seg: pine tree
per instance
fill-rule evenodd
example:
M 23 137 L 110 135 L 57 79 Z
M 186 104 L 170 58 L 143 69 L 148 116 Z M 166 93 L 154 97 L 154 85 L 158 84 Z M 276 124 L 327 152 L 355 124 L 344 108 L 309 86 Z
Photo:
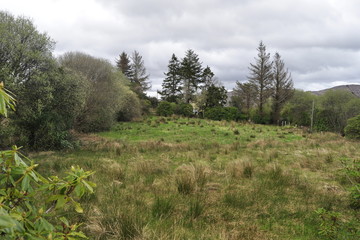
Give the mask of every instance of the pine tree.
M 203 72 L 202 68 L 201 63 L 199 60 L 198 56 L 193 50 L 189 49 L 190 50 L 187 50 L 186 54 L 181 63 L 181 73 L 183 84 L 183 90 L 184 100 L 187 104 L 188 103 L 194 99 L 198 89 L 199 89 L 201 84 L 203 81 Z
M 131 68 L 130 61 L 128 55 L 124 52 L 122 52 L 119 56 L 119 58 L 120 59 L 116 60 L 116 65 L 119 70 L 128 78 L 130 79 L 131 77 Z
M 294 93 L 293 82 L 291 76 L 291 72 L 290 74 L 286 68 L 285 70 L 285 65 L 280 55 L 277 52 L 274 57 L 272 72 L 273 70 L 272 98 L 273 96 L 272 115 L 272 122 L 277 123 L 280 118 L 280 113 L 282 108 L 287 101 L 292 97 Z
M 211 84 L 208 88 L 206 92 L 206 97 L 205 108 L 222 106 L 220 107 L 222 107 L 226 104 L 227 100 L 227 92 L 224 86 L 216 86 L 213 84 Z
M 132 55 L 131 58 L 130 73 L 131 71 L 130 78 L 131 86 L 133 91 L 138 94 L 139 97 L 143 98 L 147 95 L 146 94 L 145 92 L 151 88 L 151 84 L 146 80 L 150 79 L 148 74 L 146 74 L 146 69 L 144 65 L 144 62 L 141 55 L 135 50 Z
M 270 61 L 270 54 L 266 53 L 266 47 L 261 40 L 258 49 L 257 47 L 258 53 L 258 58 L 255 58 L 256 61 L 255 64 L 250 63 L 250 67 L 249 68 L 250 72 L 250 76 L 248 78 L 250 83 L 255 85 L 257 90 L 257 100 L 259 116 L 262 122 L 264 118 L 264 105 L 268 99 L 271 95 L 272 79 L 273 81 L 272 70 L 272 64 Z
M 202 87 L 205 91 L 206 90 L 212 85 L 215 85 L 215 77 L 214 79 L 215 74 L 212 71 L 208 65 L 204 70 L 203 73 L 203 77 L 202 75 L 203 79 L 202 81 L 203 85 Z
M 171 102 L 178 102 L 176 101 L 180 98 L 181 92 L 181 82 L 180 63 L 177 57 L 173 54 L 169 62 L 168 67 L 168 72 L 163 74 L 167 77 L 163 80 L 162 87 L 162 91 L 158 92 L 161 96 L 162 94 L 162 99 Z

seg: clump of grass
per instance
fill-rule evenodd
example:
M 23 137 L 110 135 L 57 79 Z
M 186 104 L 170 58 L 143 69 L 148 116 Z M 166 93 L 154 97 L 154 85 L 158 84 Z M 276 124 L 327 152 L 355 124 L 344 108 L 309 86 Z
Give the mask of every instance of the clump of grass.
M 238 129 L 236 129 L 233 131 L 234 135 L 239 135 L 240 133 Z
M 176 183 L 178 192 L 185 195 L 190 194 L 195 191 L 196 187 L 195 174 L 195 170 L 193 166 L 194 165 L 182 165 L 184 166 L 180 166 L 177 170 L 176 177 Z
M 164 173 L 167 171 L 167 167 L 162 164 L 156 163 L 153 161 L 143 161 L 145 160 L 135 163 L 135 168 L 137 173 L 144 175 L 159 175 Z
M 99 240 L 112 239 L 140 239 L 143 234 L 143 229 L 145 226 L 145 224 L 141 217 L 137 213 L 132 211 L 132 212 L 126 214 L 122 213 L 108 213 L 107 215 L 101 216 L 97 225 L 97 230 L 93 226 L 90 230 L 91 232 L 98 231 L 102 230 L 102 233 L 98 232 L 99 235 L 97 235 Z
M 176 181 L 178 192 L 182 194 L 188 194 L 192 193 L 197 190 L 202 190 L 204 186 L 208 181 L 211 172 L 209 168 L 206 166 L 202 164 L 198 164 L 194 165 L 193 164 L 189 164 L 187 165 L 183 165 L 176 169 Z
M 174 208 L 173 200 L 170 198 L 165 198 L 157 197 L 154 202 L 151 209 L 152 211 L 152 216 L 155 218 L 165 218 L 171 215 L 172 212 Z
M 198 198 L 196 198 L 196 199 L 189 202 L 189 207 L 187 215 L 192 219 L 195 219 L 202 215 L 204 211 L 205 207 L 203 201 Z
M 250 178 L 253 176 L 254 170 L 255 169 L 253 165 L 250 161 L 238 160 L 230 162 L 227 166 L 226 171 L 230 176 L 231 177 L 235 179 L 244 178 Z
M 254 204 L 254 200 L 252 199 L 251 198 L 252 195 L 245 192 L 229 192 L 224 195 L 224 199 L 223 200 L 226 205 L 232 207 L 236 208 L 243 209 L 247 207 L 251 206 Z

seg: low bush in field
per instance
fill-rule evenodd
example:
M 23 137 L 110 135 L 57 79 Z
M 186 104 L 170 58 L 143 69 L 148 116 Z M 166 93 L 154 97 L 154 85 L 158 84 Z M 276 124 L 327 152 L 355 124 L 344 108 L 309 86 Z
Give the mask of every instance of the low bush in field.
M 205 111 L 205 118 L 207 118 L 213 120 L 225 120 L 229 121 L 233 120 L 235 121 L 240 119 L 241 118 L 240 113 L 238 109 L 234 107 L 212 107 L 214 108 L 210 108 Z
M 352 139 L 360 139 L 360 115 L 357 116 L 349 119 L 348 122 L 347 126 L 345 128 L 345 136 Z
M 193 114 L 193 108 L 191 104 L 181 103 L 174 106 L 174 113 L 181 116 L 187 117 L 191 117 Z

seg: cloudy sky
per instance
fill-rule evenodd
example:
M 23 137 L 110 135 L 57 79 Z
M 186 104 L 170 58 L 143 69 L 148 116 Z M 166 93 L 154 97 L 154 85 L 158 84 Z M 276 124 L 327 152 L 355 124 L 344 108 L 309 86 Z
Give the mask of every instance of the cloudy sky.
M 237 81 L 246 81 L 249 65 L 257 54 L 256 49 L 261 39 L 272 56 L 278 51 L 292 75 L 296 88 L 306 90 L 318 90 L 342 84 L 360 84 L 360 1 L 354 0 L 149 0 L 0 0 L 0 9 L 8 11 L 15 15 L 23 15 L 31 18 L 41 32 L 47 32 L 56 42 L 55 56 L 70 51 L 81 51 L 97 57 L 105 58 L 113 63 L 122 51 L 130 53 L 136 50 L 142 55 L 153 86 L 152 92 L 161 89 L 163 73 L 167 71 L 167 64 L 173 52 L 181 59 L 187 49 L 193 49 L 198 55 L 204 66 L 209 65 L 215 74 L 227 89 L 232 89 Z

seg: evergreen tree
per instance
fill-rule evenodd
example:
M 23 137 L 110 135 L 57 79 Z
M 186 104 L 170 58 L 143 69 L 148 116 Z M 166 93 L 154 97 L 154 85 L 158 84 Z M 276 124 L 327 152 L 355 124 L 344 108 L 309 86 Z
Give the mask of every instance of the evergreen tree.
M 139 97 L 144 98 L 145 98 L 146 94 L 145 92 L 151 88 L 151 84 L 146 80 L 150 79 L 148 74 L 146 74 L 146 69 L 144 65 L 144 62 L 141 55 L 135 50 L 132 55 L 131 58 L 132 61 L 130 67 L 130 73 L 131 71 L 130 78 L 131 86 L 133 91 L 138 94 Z
M 227 92 L 224 86 L 218 87 L 213 84 L 211 84 L 208 88 L 206 94 L 206 99 L 205 108 L 218 107 L 222 107 L 226 104 L 227 100 Z
M 268 99 L 271 95 L 272 79 L 273 81 L 272 70 L 272 64 L 270 61 L 270 54 L 266 53 L 266 47 L 261 40 L 258 49 L 257 47 L 258 53 L 258 58 L 255 58 L 256 61 L 255 64 L 250 63 L 250 67 L 249 68 L 250 72 L 250 76 L 248 78 L 250 83 L 255 85 L 257 90 L 257 102 L 260 121 L 264 120 L 264 105 Z
M 273 78 L 272 89 L 273 87 L 272 95 L 273 99 L 272 112 L 272 122 L 277 123 L 280 119 L 280 114 L 281 110 L 286 102 L 292 97 L 294 93 L 293 82 L 290 74 L 286 68 L 285 70 L 285 65 L 280 55 L 277 52 L 274 57 L 273 66 Z
M 186 53 L 186 54 L 181 63 L 181 73 L 183 84 L 183 90 L 184 100 L 186 103 L 190 103 L 190 101 L 194 100 L 194 97 L 200 87 L 200 85 L 203 81 L 203 72 L 202 68 L 201 63 L 199 60 L 198 56 L 193 50 L 189 49 Z
M 130 79 L 131 77 L 131 68 L 130 61 L 128 55 L 124 52 L 122 52 L 119 56 L 119 58 L 120 59 L 116 60 L 116 65 L 119 70 L 128 78 Z
M 202 79 L 203 84 L 204 84 L 202 88 L 206 90 L 213 84 L 215 84 L 215 77 L 214 79 L 215 74 L 212 71 L 208 65 L 204 70 L 203 73 L 203 81 Z
M 167 77 L 163 80 L 162 87 L 162 91 L 158 92 L 161 96 L 162 94 L 162 99 L 169 102 L 178 102 L 176 101 L 180 98 L 181 92 L 181 78 L 180 67 L 180 63 L 177 57 L 173 54 L 169 62 L 168 67 L 168 72 L 163 74 Z

